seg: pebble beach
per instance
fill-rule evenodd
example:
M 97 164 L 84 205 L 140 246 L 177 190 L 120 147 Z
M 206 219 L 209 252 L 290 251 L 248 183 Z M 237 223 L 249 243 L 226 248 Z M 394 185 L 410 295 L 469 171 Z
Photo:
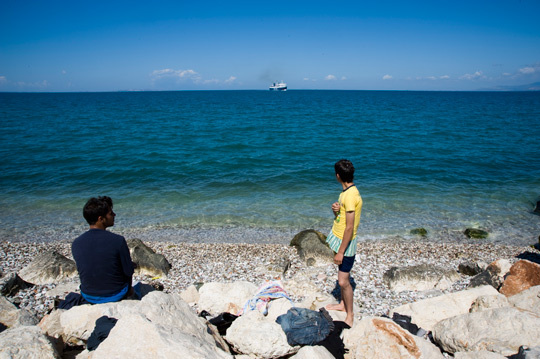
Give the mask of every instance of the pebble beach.
M 331 264 L 319 266 L 307 266 L 299 257 L 295 248 L 284 244 L 183 243 L 153 241 L 145 243 L 156 252 L 164 255 L 173 266 L 167 278 L 134 277 L 134 281 L 160 285 L 167 293 L 180 293 L 194 283 L 248 281 L 258 286 L 267 280 L 280 279 L 286 280 L 297 277 L 308 278 L 320 292 L 331 293 L 336 286 L 337 266 Z M 389 238 L 382 240 L 361 242 L 358 246 L 356 261 L 351 274 L 356 284 L 354 299 L 357 310 L 356 316 L 387 315 L 392 308 L 403 304 L 446 293 L 462 290 L 468 286 L 471 277 L 464 275 L 448 289 L 444 291 L 434 290 L 421 292 L 407 291 L 396 293 L 387 288 L 383 281 L 383 274 L 393 266 L 409 266 L 421 264 L 431 264 L 447 269 L 457 269 L 459 264 L 468 260 L 489 263 L 498 259 L 508 259 L 512 264 L 518 260 L 516 256 L 525 252 L 539 252 L 527 246 L 504 245 L 485 242 L 473 243 L 433 243 L 426 240 L 406 240 L 399 238 Z M 4 274 L 20 271 L 42 252 L 54 249 L 72 260 L 70 242 L 64 241 L 43 243 L 1 241 L 0 246 L 0 271 Z M 28 309 L 40 319 L 48 312 L 59 295 L 55 284 L 37 286 L 19 291 L 15 296 L 8 298 L 22 308 Z M 293 301 L 302 301 L 302 296 L 292 296 Z

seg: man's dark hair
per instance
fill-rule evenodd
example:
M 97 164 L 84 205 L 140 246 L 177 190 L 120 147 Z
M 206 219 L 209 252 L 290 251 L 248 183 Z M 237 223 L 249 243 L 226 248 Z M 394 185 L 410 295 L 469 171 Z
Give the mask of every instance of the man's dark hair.
M 112 199 L 107 196 L 102 196 L 95 198 L 90 198 L 86 203 L 83 209 L 83 215 L 89 225 L 95 224 L 100 216 L 105 217 L 113 207 Z
M 344 159 L 342 159 L 335 163 L 335 173 L 339 175 L 339 176 L 343 182 L 353 182 L 354 176 L 354 167 L 351 161 Z

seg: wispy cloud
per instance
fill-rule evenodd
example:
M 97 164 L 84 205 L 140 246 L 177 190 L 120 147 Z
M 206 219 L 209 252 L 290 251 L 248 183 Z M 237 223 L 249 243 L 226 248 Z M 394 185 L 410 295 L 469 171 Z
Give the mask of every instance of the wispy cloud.
M 7 78 L 4 76 L 0 76 L 0 84 L 8 83 L 7 82 Z
M 336 76 L 335 76 L 331 74 L 327 75 L 327 77 L 326 75 L 325 80 L 329 81 L 333 81 L 336 80 Z
M 238 79 L 234 76 L 230 76 L 227 80 L 223 81 L 228 84 L 235 82 Z
M 382 79 L 385 80 L 389 80 L 393 78 L 391 75 L 387 74 L 383 76 Z
M 523 74 L 524 75 L 528 75 L 540 72 L 540 63 L 538 63 L 536 64 L 524 67 L 520 69 L 519 68 L 519 73 Z
M 154 70 L 150 75 L 151 79 L 154 84 L 169 81 L 169 84 L 172 80 L 177 83 L 190 82 L 194 84 L 200 85 L 215 84 L 224 84 L 228 85 L 236 83 L 237 77 L 231 76 L 227 79 L 222 81 L 218 79 L 204 79 L 203 76 L 196 71 L 192 69 L 185 69 L 178 70 L 167 68 L 165 69 Z
M 483 71 L 476 71 L 475 73 L 471 74 L 465 74 L 460 77 L 460 79 L 471 80 L 479 79 L 481 78 L 485 78 L 485 77 L 482 72 Z

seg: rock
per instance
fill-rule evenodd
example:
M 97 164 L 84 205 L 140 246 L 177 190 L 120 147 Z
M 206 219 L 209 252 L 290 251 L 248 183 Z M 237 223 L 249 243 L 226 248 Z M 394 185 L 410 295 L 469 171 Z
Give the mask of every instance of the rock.
M 447 318 L 467 313 L 469 313 L 472 304 L 479 296 L 486 295 L 498 295 L 498 291 L 491 286 L 483 286 L 479 287 L 422 300 L 400 306 L 391 310 L 389 316 L 392 317 L 394 312 L 403 315 L 411 316 L 411 322 L 421 328 L 430 331 L 436 323 Z
M 265 320 L 264 316 L 258 311 L 250 311 L 235 320 L 227 330 L 225 340 L 237 351 L 242 354 L 245 354 L 259 358 L 277 358 L 297 352 L 300 348 L 298 346 L 292 347 L 288 344 L 286 336 L 280 325 L 274 321 Z
M 460 278 L 459 274 L 454 270 L 447 270 L 434 266 L 426 264 L 422 264 L 420 265 L 405 267 L 393 267 L 384 273 L 383 278 L 384 283 L 392 290 L 396 292 L 411 290 L 422 291 L 432 289 L 434 288 L 443 290 L 448 288 L 456 281 Z
M 486 270 L 477 275 L 470 280 L 469 287 L 472 288 L 481 286 L 486 285 L 492 285 L 495 289 L 499 289 L 504 280 L 504 277 L 508 272 L 510 270 L 511 264 L 508 260 L 504 259 L 500 259 L 493 262 L 486 268 Z
M 334 359 L 334 357 L 325 347 L 321 346 L 304 346 L 294 355 L 289 359 Z
M 529 348 L 524 346 L 520 347 L 520 348 L 518 353 L 510 357 L 513 359 L 540 359 L 540 346 L 538 346 L 534 348 Z
M 410 232 L 411 235 L 415 235 L 423 237 L 427 236 L 427 230 L 424 228 L 415 228 L 417 229 L 412 229 Z
M 352 359 L 377 359 L 381 358 L 390 359 L 421 359 L 423 358 L 428 359 L 444 358 L 439 349 L 431 343 L 406 331 L 390 319 L 378 317 L 367 317 L 354 324 L 352 328 L 343 332 L 343 338 L 345 347 L 349 349 L 349 357 Z
M 58 359 L 60 356 L 52 342 L 43 334 L 37 326 L 21 326 L 9 329 L 1 333 L 0 334 L 0 358 L 22 358 L 45 359 Z
M 0 294 L 3 296 L 14 296 L 19 290 L 23 290 L 29 288 L 34 285 L 26 282 L 18 276 L 16 272 L 12 272 L 7 274 L 0 279 Z
M 197 289 L 195 285 L 191 285 L 183 291 L 180 295 L 183 300 L 188 303 L 196 303 L 198 302 L 200 297 Z
M 470 308 L 469 312 L 477 312 L 489 309 L 507 307 L 511 305 L 507 298 L 501 294 L 495 295 L 483 295 L 478 297 L 473 303 Z
M 540 345 L 540 315 L 510 307 L 498 308 L 468 314 L 460 315 L 440 321 L 433 328 L 432 334 L 435 341 L 441 348 L 450 353 L 465 351 L 476 351 L 485 350 L 499 353 L 505 356 L 515 354 L 523 344 L 532 347 Z
M 480 229 L 471 228 L 467 228 L 464 232 L 464 233 L 468 238 L 477 239 L 484 239 L 488 237 L 488 232 Z
M 200 321 L 197 327 L 197 332 L 185 331 L 180 326 L 168 325 L 150 319 L 141 314 L 132 313 L 122 317 L 111 331 L 107 339 L 100 344 L 93 354 L 93 358 L 124 358 L 143 359 L 159 357 L 165 359 L 188 358 L 199 359 L 214 358 L 218 359 L 234 358 L 215 346 L 211 335 L 205 332 L 206 328 Z M 200 340 L 201 335 L 206 335 L 207 340 Z
M 292 302 L 285 298 L 280 298 L 270 301 L 268 308 L 267 319 L 267 320 L 276 322 L 275 321 L 278 316 L 285 314 L 286 314 L 289 309 L 293 307 L 293 303 Z
M 520 260 L 511 267 L 508 275 L 504 281 L 500 289 L 500 292 L 508 297 L 519 293 L 522 291 L 534 286 L 540 285 L 540 265 L 526 260 Z
M 508 301 L 513 305 L 518 308 L 534 312 L 540 315 L 540 286 L 534 286 L 515 295 L 508 297 Z
M 74 261 L 55 251 L 48 251 L 41 254 L 36 258 L 26 267 L 19 272 L 19 276 L 25 281 L 34 284 L 42 285 L 59 282 L 65 279 L 76 277 L 78 274 L 76 266 Z
M 319 232 L 311 229 L 305 230 L 297 234 L 290 243 L 290 245 L 295 247 L 301 259 L 307 263 L 308 261 L 313 265 L 333 263 L 332 262 L 334 254 L 326 242 L 326 236 Z
M 500 354 L 488 351 L 482 350 L 483 351 L 465 352 L 458 352 L 454 354 L 454 359 L 504 359 L 508 358 Z
M 4 297 L 0 295 L 0 323 L 4 324 L 7 328 L 22 326 L 29 326 L 36 325 L 38 322 L 37 318 L 31 314 L 28 310 L 18 308 Z
M 71 292 L 79 292 L 80 282 L 79 278 L 77 277 L 73 279 L 73 280 L 57 284 L 54 288 L 48 291 L 47 292 L 47 296 L 63 299 Z
M 214 315 L 227 311 L 233 314 L 238 314 L 238 310 L 242 309 L 244 305 L 257 291 L 257 287 L 252 283 L 245 281 L 240 281 L 232 283 L 220 283 L 214 282 L 204 284 L 199 290 L 199 296 L 198 306 L 201 310 L 205 310 Z
M 482 272 L 487 269 L 487 264 L 484 262 L 478 261 L 480 262 L 465 261 L 467 262 L 460 263 L 458 267 L 458 271 L 463 274 L 466 275 L 470 276 L 474 276 Z
M 155 253 L 151 248 L 147 246 L 139 239 L 128 239 L 127 243 L 130 250 L 132 261 L 137 264 L 137 268 L 135 270 L 135 274 L 143 275 L 147 275 L 151 277 L 166 277 L 171 267 L 171 265 L 163 255 Z

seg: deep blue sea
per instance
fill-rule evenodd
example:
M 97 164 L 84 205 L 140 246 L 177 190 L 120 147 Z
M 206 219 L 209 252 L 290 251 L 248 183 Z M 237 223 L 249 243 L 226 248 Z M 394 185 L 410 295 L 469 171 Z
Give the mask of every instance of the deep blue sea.
M 140 239 L 202 242 L 288 243 L 294 234 L 309 227 L 328 233 L 332 224 L 331 206 L 342 189 L 335 179 L 332 165 L 342 157 L 351 160 L 356 167 L 355 180 L 364 202 L 359 234 L 361 240 L 396 237 L 411 238 L 410 229 L 426 227 L 429 240 L 464 241 L 463 230 L 472 226 L 490 231 L 489 242 L 525 244 L 537 243 L 540 232 L 540 216 L 531 213 L 540 194 L 540 92 L 398 92 L 364 91 L 290 91 L 285 92 L 249 91 L 138 92 L 114 93 L 0 93 L 0 240 L 18 241 L 39 240 L 71 240 L 87 228 L 81 210 L 89 196 L 108 195 L 113 198 L 117 215 L 113 232 Z

